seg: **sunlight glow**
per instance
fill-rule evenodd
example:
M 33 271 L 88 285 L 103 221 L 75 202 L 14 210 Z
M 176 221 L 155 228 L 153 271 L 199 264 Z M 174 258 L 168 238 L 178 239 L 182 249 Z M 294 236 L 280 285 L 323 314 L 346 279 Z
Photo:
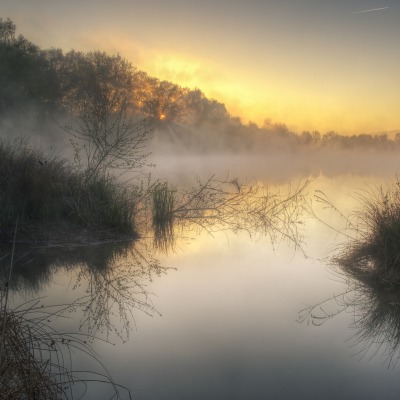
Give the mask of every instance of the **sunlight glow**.
M 224 104 L 231 116 L 239 116 L 244 123 L 254 122 L 261 127 L 265 119 L 269 118 L 275 123 L 282 123 L 295 132 L 306 130 L 317 130 L 323 133 L 333 131 L 345 134 L 371 133 L 398 129 L 399 118 L 394 106 L 398 103 L 398 93 L 389 88 L 387 80 L 384 76 L 380 76 L 380 85 L 386 88 L 386 101 L 382 103 L 382 98 L 374 95 L 376 91 L 376 82 L 369 83 L 360 73 L 358 80 L 354 80 L 351 92 L 348 85 L 340 82 L 348 82 L 347 77 L 340 74 L 339 78 L 326 80 L 328 72 L 321 69 L 319 73 L 312 74 L 314 80 L 298 81 L 295 75 L 288 81 L 289 71 L 283 71 L 281 77 L 272 70 L 261 75 L 254 74 L 250 76 L 246 72 L 223 71 L 221 66 L 216 65 L 209 60 L 202 60 L 180 54 L 155 53 L 148 53 L 138 67 L 161 80 L 166 80 L 191 89 L 199 88 L 208 98 L 212 98 Z M 329 96 L 325 95 L 329 90 Z
M 398 36 L 397 11 L 390 1 L 350 8 L 347 2 L 331 2 L 333 7 L 313 7 L 319 1 L 311 0 L 305 4 L 291 0 L 291 7 L 280 1 L 260 2 L 254 7 L 246 7 L 237 2 L 220 16 L 207 13 L 207 2 L 190 2 L 178 11 L 165 2 L 160 2 L 158 11 L 146 1 L 139 6 L 131 2 L 137 16 L 144 15 L 132 24 L 132 13 L 102 1 L 102 7 L 77 9 L 71 2 L 61 2 L 74 20 L 74 28 L 56 7 L 47 8 L 44 1 L 35 7 L 34 17 L 16 6 L 18 2 L 8 0 L 2 3 L 4 13 L 14 19 L 19 32 L 43 48 L 61 48 L 65 51 L 88 51 L 99 50 L 125 57 L 139 69 L 160 80 L 166 80 L 184 87 L 201 90 L 206 96 L 224 104 L 232 116 L 239 116 L 243 122 L 252 121 L 260 125 L 266 119 L 286 124 L 288 128 L 297 131 L 317 129 L 322 132 L 332 130 L 345 134 L 399 130 L 400 118 L 396 107 L 400 101 L 397 83 L 399 79 L 399 52 L 395 52 Z M 233 18 L 237 12 L 244 29 L 238 30 Z M 381 16 L 370 23 L 364 16 Z M 203 24 L 201 18 L 210 19 L 208 28 Z M 305 8 L 311 12 L 299 12 Z

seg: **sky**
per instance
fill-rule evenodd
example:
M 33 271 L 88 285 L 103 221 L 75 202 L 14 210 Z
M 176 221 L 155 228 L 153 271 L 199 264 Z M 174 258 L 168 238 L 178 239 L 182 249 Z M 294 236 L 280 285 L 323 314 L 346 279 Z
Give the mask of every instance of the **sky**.
M 55 47 L 68 51 L 72 49 L 84 51 L 99 50 L 121 55 L 152 76 L 171 81 L 185 87 L 201 89 L 207 96 L 224 103 L 232 115 L 241 117 L 244 122 L 252 121 L 262 125 L 265 118 L 277 123 L 284 123 L 291 129 L 298 132 L 305 130 L 334 131 L 343 134 L 353 134 L 400 130 L 400 53 L 399 49 L 400 29 L 400 0 L 145 0 L 1 0 L 1 18 L 10 18 L 17 26 L 17 32 L 43 48 Z

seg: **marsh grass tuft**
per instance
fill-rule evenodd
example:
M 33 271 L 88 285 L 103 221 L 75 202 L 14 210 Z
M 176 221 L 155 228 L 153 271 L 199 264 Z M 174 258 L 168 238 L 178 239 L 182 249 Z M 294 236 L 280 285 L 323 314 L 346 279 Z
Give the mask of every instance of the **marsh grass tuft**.
M 158 183 L 154 188 L 152 193 L 153 205 L 153 223 L 168 223 L 173 221 L 174 213 L 174 205 L 175 201 L 174 194 L 174 190 L 168 188 L 168 183 Z
M 347 221 L 347 229 L 344 233 L 348 240 L 336 249 L 337 254 L 333 257 L 332 261 L 353 276 L 363 280 L 371 280 L 379 282 L 387 287 L 400 285 L 400 183 L 397 177 L 395 181 L 374 189 L 370 188 L 358 194 L 360 208 L 348 217 L 342 215 Z M 322 200 L 335 209 L 326 197 Z
M 165 181 L 164 183 L 157 183 L 152 190 L 152 222 L 154 234 L 154 241 L 156 247 L 167 251 L 173 243 L 174 239 L 174 230 L 173 232 L 174 222 L 175 190 L 168 187 L 168 185 Z
M 49 372 L 50 364 L 37 360 L 34 356 L 37 345 L 35 338 L 36 332 L 32 331 L 22 323 L 21 316 L 12 312 L 2 312 L 1 327 L 4 331 L 1 339 L 3 343 L 0 361 L 0 378 L 2 390 L 1 396 L 5 399 L 21 399 L 25 398 L 34 399 L 58 399 L 62 393 L 62 386 L 58 385 Z
M 134 212 L 133 196 L 129 193 L 129 188 L 125 188 L 117 183 L 113 178 L 105 176 L 94 176 L 87 180 L 81 175 L 77 175 L 71 185 L 66 188 L 68 190 L 69 196 L 62 198 L 65 205 L 64 215 L 67 219 L 87 227 L 95 229 L 102 228 L 128 233 L 134 230 L 133 222 Z
M 26 399 L 40 400 L 55 399 L 73 399 L 78 392 L 86 392 L 88 384 L 92 382 L 109 385 L 112 393 L 109 398 L 121 398 L 122 390 L 127 392 L 130 398 L 129 390 L 115 383 L 91 346 L 91 341 L 98 339 L 87 334 L 57 332 L 51 325 L 54 319 L 63 317 L 65 313 L 73 309 L 77 305 L 71 304 L 52 306 L 42 306 L 38 300 L 30 302 L 19 308 L 6 309 L 1 304 L 0 321 L 1 334 L 0 374 L 1 398 L 13 400 Z M 73 358 L 79 354 L 92 358 L 103 371 L 78 371 L 73 369 Z

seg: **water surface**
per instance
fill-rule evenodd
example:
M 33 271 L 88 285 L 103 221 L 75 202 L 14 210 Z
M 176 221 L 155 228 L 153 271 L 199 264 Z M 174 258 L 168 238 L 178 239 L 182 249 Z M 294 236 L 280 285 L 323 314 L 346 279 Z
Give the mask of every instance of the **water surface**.
M 153 248 L 150 240 L 132 244 L 130 248 L 103 254 L 98 261 L 99 248 L 75 259 L 59 256 L 48 257 L 47 277 L 35 289 L 33 296 L 45 295 L 48 303 L 67 302 L 86 295 L 96 296 L 84 313 L 80 308 L 70 314 L 71 319 L 58 321 L 59 329 L 75 329 L 81 325 L 82 332 L 86 332 L 89 326 L 97 334 L 116 345 L 94 340 L 93 346 L 115 380 L 131 390 L 133 398 L 142 400 L 199 399 L 399 399 L 398 367 L 379 353 L 374 357 L 374 347 L 366 355 L 362 344 L 354 336 L 358 328 L 354 326 L 355 308 L 349 307 L 320 326 L 299 322 L 299 312 L 307 306 L 311 306 L 349 289 L 348 282 L 330 269 L 326 261 L 330 249 L 343 239 L 334 231 L 309 216 L 304 216 L 305 256 L 284 241 L 274 248 L 265 237 L 253 242 L 245 233 L 217 233 L 212 236 L 206 233 L 183 232 L 168 255 Z M 385 171 L 379 174 L 339 174 L 329 177 L 316 173 L 309 190 L 311 200 L 315 189 L 324 191 L 341 210 L 348 212 L 358 205 L 353 196 L 355 190 L 378 184 L 392 177 Z M 314 203 L 316 212 L 326 221 L 341 229 L 343 222 L 337 214 Z M 86 399 L 105 398 L 105 385 L 90 384 Z M 76 361 L 81 369 L 99 368 L 93 362 L 79 355 Z M 175 159 L 170 165 L 172 170 L 178 164 Z M 129 398 L 125 392 L 121 392 L 122 398 Z M 110 284 L 120 281 L 120 286 Z

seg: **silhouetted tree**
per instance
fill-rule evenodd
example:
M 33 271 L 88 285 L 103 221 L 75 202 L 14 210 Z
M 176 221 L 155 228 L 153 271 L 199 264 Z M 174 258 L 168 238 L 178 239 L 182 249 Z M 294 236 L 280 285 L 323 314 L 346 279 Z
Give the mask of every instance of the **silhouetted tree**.
M 182 113 L 184 108 L 183 99 L 183 89 L 178 86 L 167 81 L 153 81 L 153 85 L 151 95 L 144 102 L 142 109 L 146 114 L 158 119 L 175 119 Z
M 133 68 L 130 63 L 119 56 L 109 56 L 105 53 L 91 52 L 86 54 L 73 51 L 65 55 L 64 73 L 66 77 L 65 82 L 69 85 L 66 89 L 66 103 L 77 118 L 77 125 L 65 127 L 70 134 L 81 142 L 73 141 L 77 161 L 86 169 L 88 179 L 99 173 L 106 174 L 110 168 L 125 169 L 133 169 L 143 166 L 147 155 L 143 151 L 150 131 L 154 126 L 154 121 L 150 119 L 137 121 L 133 115 L 132 91 L 133 83 Z

